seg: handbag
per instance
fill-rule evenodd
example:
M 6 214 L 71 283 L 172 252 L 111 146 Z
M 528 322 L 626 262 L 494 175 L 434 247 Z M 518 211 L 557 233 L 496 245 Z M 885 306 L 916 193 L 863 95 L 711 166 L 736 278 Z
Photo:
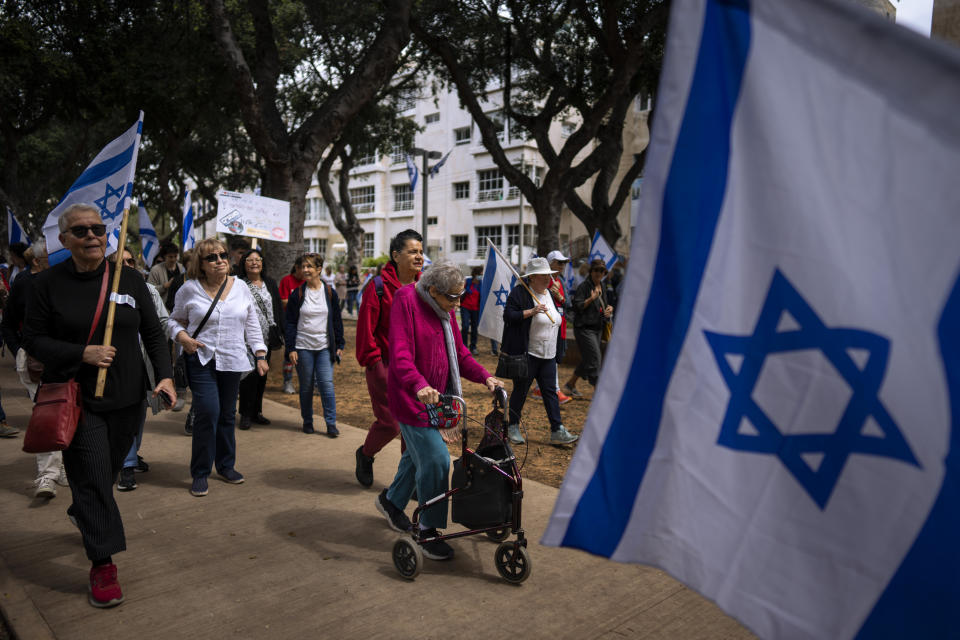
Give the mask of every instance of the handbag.
M 496 377 L 511 379 L 522 379 L 528 377 L 528 363 L 527 354 L 511 355 L 505 354 L 501 349 L 495 373 Z
M 269 326 L 266 338 L 266 346 L 272 351 L 281 349 L 285 345 L 283 336 L 278 326 L 275 324 Z
M 64 450 L 70 445 L 82 414 L 82 400 L 80 386 L 75 377 L 66 382 L 41 384 L 36 395 L 35 404 L 27 428 L 22 449 L 28 453 L 41 453 Z M 107 292 L 109 268 L 105 265 L 101 288 L 95 314 L 85 346 L 89 343 L 99 322 Z

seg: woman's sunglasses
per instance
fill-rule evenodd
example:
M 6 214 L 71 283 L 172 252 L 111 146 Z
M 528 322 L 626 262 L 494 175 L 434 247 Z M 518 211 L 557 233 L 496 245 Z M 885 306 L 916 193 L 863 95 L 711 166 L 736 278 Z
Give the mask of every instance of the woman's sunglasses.
M 464 294 L 466 290 L 464 290 L 457 294 L 444 293 L 443 295 L 451 302 L 459 300 Z
M 94 224 L 89 226 L 81 225 L 72 226 L 68 229 L 73 236 L 79 239 L 86 237 L 87 233 L 91 230 L 96 237 L 101 237 L 105 235 L 106 229 L 106 224 Z
M 229 255 L 227 251 L 223 251 L 218 253 L 212 253 L 204 256 L 204 260 L 210 263 L 215 263 L 219 260 L 228 261 Z
M 134 267 L 136 266 L 136 260 L 133 258 L 128 258 L 130 259 L 125 259 L 124 258 L 123 263 L 129 266 Z

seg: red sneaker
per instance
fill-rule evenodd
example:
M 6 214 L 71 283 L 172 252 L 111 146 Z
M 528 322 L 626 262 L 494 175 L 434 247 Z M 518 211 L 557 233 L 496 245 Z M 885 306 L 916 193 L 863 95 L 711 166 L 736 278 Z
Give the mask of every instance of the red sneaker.
M 558 390 L 557 394 L 560 406 L 570 402 L 572 398 L 559 391 Z
M 100 608 L 107 608 L 115 606 L 123 602 L 124 597 L 117 579 L 117 566 L 111 563 L 92 567 L 90 571 L 90 591 L 88 599 L 92 606 Z

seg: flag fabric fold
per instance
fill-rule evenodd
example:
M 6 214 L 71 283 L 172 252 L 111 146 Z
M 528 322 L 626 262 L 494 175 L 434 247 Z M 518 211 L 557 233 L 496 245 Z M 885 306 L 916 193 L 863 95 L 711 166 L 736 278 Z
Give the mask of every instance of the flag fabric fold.
M 593 237 L 589 254 L 589 259 L 591 262 L 596 259 L 603 260 L 608 271 L 617 263 L 618 256 L 598 230 L 596 230 Z
M 117 250 L 124 209 L 128 208 L 132 194 L 134 177 L 143 124 L 142 110 L 136 123 L 123 134 L 106 145 L 87 167 L 48 216 L 42 227 L 47 246 L 49 263 L 53 265 L 65 260 L 70 254 L 59 241 L 58 219 L 65 209 L 74 204 L 84 203 L 97 207 L 107 227 L 108 245 L 105 254 L 109 255 Z
M 139 220 L 139 233 L 143 260 L 147 270 L 152 266 L 154 260 L 159 253 L 159 240 L 148 214 L 145 208 L 141 205 L 138 206 Z
M 953 169 L 960 166 L 960 55 L 853 5 L 835 0 L 675 0 L 631 258 L 611 343 L 582 436 L 542 542 L 578 548 L 616 560 L 656 565 L 714 601 L 763 638 L 950 637 L 960 587 L 960 343 L 960 247 L 960 184 Z
M 182 214 L 183 226 L 182 224 L 181 234 L 183 246 L 183 252 L 195 248 L 194 210 L 192 204 L 190 191 L 186 189 Z
M 8 245 L 15 243 L 20 242 L 30 245 L 32 244 L 30 237 L 25 233 L 22 227 L 16 219 L 11 209 L 8 206 L 7 211 Z
M 449 157 L 453 150 L 447 152 L 437 164 L 430 168 L 429 173 L 430 177 L 436 176 L 441 168 L 445 163 Z
M 478 325 L 478 333 L 495 341 L 501 341 L 503 332 L 503 313 L 508 295 L 516 283 L 517 279 L 509 265 L 500 254 L 492 246 L 488 246 L 488 251 L 482 279 L 479 304 L 480 314 Z

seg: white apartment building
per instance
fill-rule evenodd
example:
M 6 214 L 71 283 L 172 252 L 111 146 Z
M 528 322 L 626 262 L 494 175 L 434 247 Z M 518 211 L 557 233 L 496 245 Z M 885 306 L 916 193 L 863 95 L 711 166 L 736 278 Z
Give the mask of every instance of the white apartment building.
M 450 155 L 435 176 L 423 176 L 423 157 L 413 157 L 421 173 L 415 191 L 411 193 L 404 149 L 380 150 L 380 156 L 356 159 L 349 189 L 356 216 L 365 230 L 363 258 L 387 254 L 391 237 L 410 227 L 422 233 L 422 188 L 426 183 L 428 222 L 425 250 L 431 259 L 446 258 L 465 266 L 482 265 L 489 239 L 516 262 L 520 243 L 521 218 L 524 231 L 523 259 L 528 258 L 538 244 L 535 213 L 519 192 L 506 181 L 481 142 L 479 131 L 467 110 L 461 108 L 456 92 L 446 91 L 435 96 L 407 99 L 404 115 L 413 118 L 424 130 L 416 135 L 415 147 Z M 333 224 L 316 181 L 308 191 L 304 241 L 306 248 L 333 258 L 346 251 L 343 239 Z M 511 136 L 510 123 L 496 116 L 501 113 L 502 91 L 490 91 L 488 112 L 502 123 L 500 138 L 509 159 L 538 182 L 547 169 L 535 142 Z M 625 154 L 637 153 L 646 143 L 646 103 L 637 100 L 627 128 Z M 587 230 L 565 206 L 560 225 L 560 244 L 568 252 L 571 241 L 583 246 Z M 578 122 L 558 120 L 550 130 L 555 147 L 560 147 L 563 138 L 575 130 Z M 615 248 L 622 253 L 629 253 L 630 201 L 620 216 L 625 235 Z M 589 181 L 579 190 L 588 204 L 591 185 Z M 621 163 L 625 172 L 629 156 Z M 430 160 L 431 167 L 440 160 Z

